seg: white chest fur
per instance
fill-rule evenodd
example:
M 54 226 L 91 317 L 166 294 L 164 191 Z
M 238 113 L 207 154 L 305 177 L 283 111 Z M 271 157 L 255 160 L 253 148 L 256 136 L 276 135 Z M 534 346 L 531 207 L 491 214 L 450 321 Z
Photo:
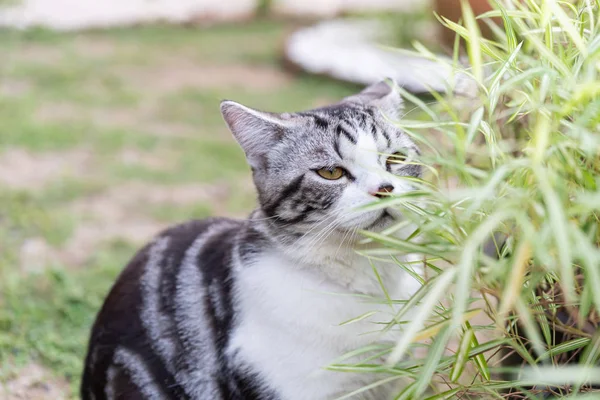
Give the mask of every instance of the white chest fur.
M 272 254 L 263 257 L 260 261 L 248 268 L 241 266 L 236 270 L 238 286 L 236 294 L 240 317 L 228 350 L 239 361 L 254 367 L 279 392 L 284 400 L 330 400 L 352 391 L 383 377 L 327 371 L 323 368 L 347 352 L 378 341 L 395 339 L 399 333 L 383 335 L 379 332 L 391 318 L 395 310 L 389 303 L 370 301 L 364 293 L 379 294 L 380 301 L 384 297 L 368 260 L 357 256 L 349 263 L 327 265 L 331 270 L 327 272 L 311 267 L 301 267 L 280 256 Z M 386 288 L 392 299 L 407 299 L 420 285 L 398 266 L 390 264 L 377 267 L 383 276 Z M 385 388 L 380 391 L 355 397 L 359 399 L 386 399 Z M 368 313 L 368 317 L 349 324 L 341 324 Z M 332 280 L 337 275 L 340 281 Z

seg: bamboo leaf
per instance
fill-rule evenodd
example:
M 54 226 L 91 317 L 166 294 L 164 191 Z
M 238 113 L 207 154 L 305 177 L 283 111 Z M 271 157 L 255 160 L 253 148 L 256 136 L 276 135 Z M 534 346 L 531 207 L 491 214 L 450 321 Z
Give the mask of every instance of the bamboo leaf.
M 477 354 L 473 355 L 473 359 L 478 369 L 480 374 L 485 381 L 491 381 L 491 376 L 488 364 L 486 359 L 482 353 Z M 479 348 L 479 343 L 476 336 L 473 334 L 472 341 L 472 347 Z M 464 322 L 467 328 L 468 329 L 472 329 L 470 324 L 468 320 Z
M 463 335 L 456 354 L 456 360 L 452 368 L 450 375 L 450 380 L 453 382 L 457 382 L 461 375 L 464 369 L 465 365 L 468 360 L 468 353 L 472 345 L 472 340 L 474 336 L 474 333 L 472 329 L 466 329 Z
M 342 326 L 347 325 L 361 321 L 366 319 L 378 313 L 377 311 L 370 311 L 353 318 L 350 319 L 340 323 L 339 325 Z
M 461 0 L 461 5 L 463 16 L 468 34 L 467 41 L 467 47 L 470 64 L 472 68 L 474 76 L 477 82 L 483 82 L 483 62 L 481 52 L 481 33 L 471 7 L 469 3 L 465 0 Z
M 407 326 L 401 338 L 388 358 L 387 364 L 392 365 L 398 362 L 404 355 L 409 346 L 429 315 L 430 316 L 435 305 L 443 295 L 456 275 L 456 269 L 451 268 L 446 270 L 434 280 L 435 282 L 425 297 L 423 304 L 419 307 L 420 309 L 411 322 Z
M 440 322 L 430 326 L 423 330 L 418 333 L 413 339 L 414 342 L 425 340 L 431 338 L 436 335 L 444 328 L 449 325 L 450 321 L 446 320 L 441 322 Z M 465 313 L 463 317 L 463 321 L 468 321 L 468 320 L 481 312 L 481 309 L 474 309 L 476 310 L 471 310 Z
M 578 338 L 576 339 L 570 340 L 556 345 L 548 350 L 547 352 L 543 353 L 539 359 L 545 359 L 549 357 L 553 357 L 567 352 L 576 350 L 581 348 L 585 346 L 592 340 L 588 338 Z

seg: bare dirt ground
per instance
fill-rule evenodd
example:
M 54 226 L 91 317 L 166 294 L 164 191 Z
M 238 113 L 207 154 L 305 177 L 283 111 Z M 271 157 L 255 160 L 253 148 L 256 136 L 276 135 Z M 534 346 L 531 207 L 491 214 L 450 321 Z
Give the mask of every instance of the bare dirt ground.
M 0 399 L 5 400 L 62 400 L 68 398 L 67 394 L 69 385 L 65 380 L 59 379 L 53 376 L 52 372 L 37 363 L 32 363 L 16 371 L 16 376 L 8 381 L 5 385 L 0 385 Z
M 88 151 L 78 149 L 61 152 L 53 152 L 42 154 L 34 154 L 22 149 L 15 148 L 6 150 L 0 157 L 0 184 L 11 189 L 29 190 L 33 191 L 39 189 L 52 182 L 58 180 L 72 178 L 83 175 L 88 168 L 90 161 L 90 155 Z
M 290 82 L 291 77 L 279 68 L 263 66 L 243 65 L 202 65 L 193 60 L 183 57 L 170 59 L 148 68 L 124 69 L 117 71 L 117 75 L 134 88 L 143 92 L 166 94 L 184 89 L 193 89 L 238 88 L 242 87 L 246 90 L 266 91 L 275 89 Z M 149 86 L 148 82 L 153 82 Z

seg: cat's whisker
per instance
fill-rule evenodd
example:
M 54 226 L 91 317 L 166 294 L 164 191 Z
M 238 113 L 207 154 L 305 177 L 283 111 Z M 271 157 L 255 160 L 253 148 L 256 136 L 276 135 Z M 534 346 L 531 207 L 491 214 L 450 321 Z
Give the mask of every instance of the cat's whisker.
M 336 259 L 338 255 L 338 254 L 342 247 L 347 237 L 352 236 L 353 236 L 354 230 L 348 230 L 344 235 L 334 255 L 334 259 Z
M 334 220 L 321 230 L 319 232 L 316 236 L 317 240 L 321 239 L 322 234 L 332 232 L 344 222 L 345 215 L 343 214 L 349 211 L 349 209 L 344 209 L 342 210 L 338 210 L 334 212 L 329 216 L 324 219 L 324 221 L 328 221 L 334 218 Z M 305 237 L 311 232 L 315 229 L 311 229 L 306 233 L 302 236 Z M 333 228 L 332 225 L 336 225 Z
M 313 246 L 316 246 L 321 243 L 328 243 L 328 240 L 332 233 L 336 231 L 340 224 L 340 221 L 335 220 L 313 237 L 311 239 L 305 246 L 308 249 L 313 249 Z
M 335 212 L 317 223 L 306 232 L 293 243 L 297 244 L 320 227 L 320 225 L 331 222 L 331 220 L 335 220 L 338 216 Z M 329 225 L 329 224 L 324 228 L 325 230 Z
M 311 237 L 309 241 L 304 247 L 311 250 L 313 246 L 320 242 L 324 242 L 328 235 L 336 229 L 340 222 L 335 219 L 329 223 L 326 227 L 321 230 L 313 237 Z
M 354 213 L 358 213 L 356 211 L 350 208 L 346 208 L 348 209 L 340 210 L 334 214 L 336 220 L 334 226 L 329 225 L 325 228 L 315 237 L 313 241 L 311 241 L 311 245 L 319 241 L 326 242 L 330 235 L 343 223 L 347 222 L 346 218 Z

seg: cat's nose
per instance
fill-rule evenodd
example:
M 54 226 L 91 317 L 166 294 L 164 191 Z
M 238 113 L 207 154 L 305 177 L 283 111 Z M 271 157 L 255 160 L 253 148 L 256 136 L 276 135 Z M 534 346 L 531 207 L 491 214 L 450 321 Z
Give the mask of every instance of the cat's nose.
M 370 193 L 374 196 L 379 198 L 383 198 L 387 196 L 387 193 L 392 193 L 394 189 L 394 186 L 388 183 L 380 185 L 379 189 L 374 193 Z

